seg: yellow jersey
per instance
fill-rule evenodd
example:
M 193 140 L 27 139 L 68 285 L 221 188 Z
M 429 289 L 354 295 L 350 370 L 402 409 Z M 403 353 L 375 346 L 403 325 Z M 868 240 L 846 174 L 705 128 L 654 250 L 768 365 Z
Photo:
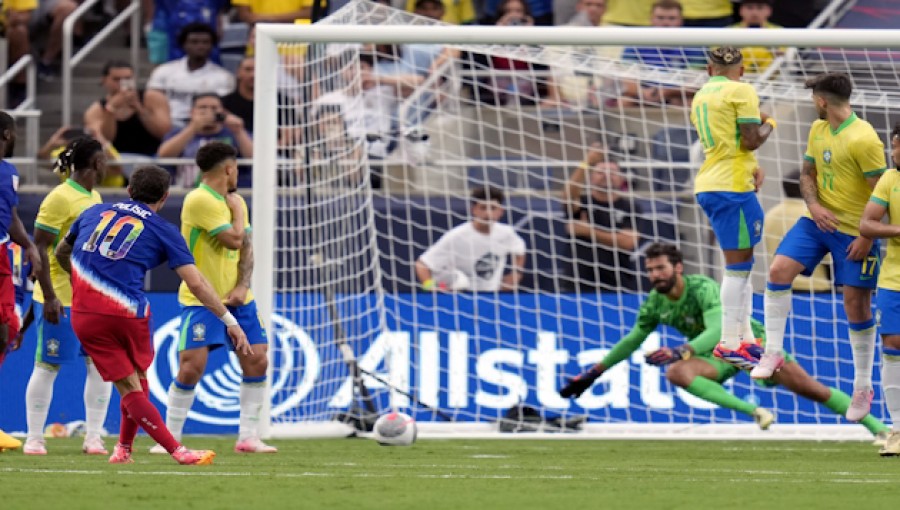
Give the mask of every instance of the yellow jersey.
M 59 241 L 67 235 L 70 227 L 78 217 L 85 209 L 102 202 L 100 194 L 95 190 L 89 191 L 70 178 L 53 189 L 42 201 L 35 222 L 35 229 L 45 231 L 57 236 L 52 245 L 47 248 L 48 254 L 50 275 L 53 288 L 57 297 L 63 306 L 70 307 L 72 303 L 72 292 L 70 276 L 59 264 L 54 254 L 55 248 Z M 33 292 L 33 298 L 35 302 L 44 303 L 44 296 L 40 283 L 36 281 Z
M 200 272 L 209 280 L 219 297 L 224 298 L 238 283 L 239 250 L 233 250 L 222 246 L 215 236 L 219 233 L 232 227 L 232 213 L 223 196 L 202 182 L 199 187 L 186 195 L 181 214 L 181 232 Z M 192 294 L 183 281 L 179 289 L 178 300 L 184 306 L 202 306 L 201 302 Z M 250 232 L 249 213 L 245 202 L 241 199 L 242 206 L 245 217 L 245 230 Z M 252 293 L 248 291 L 244 305 L 253 300 Z
M 759 99 L 752 85 L 719 76 L 711 78 L 695 95 L 692 102 L 690 117 L 704 148 L 705 160 L 695 179 L 695 193 L 706 192 L 751 192 L 755 190 L 753 174 L 758 165 L 754 152 L 741 147 L 740 132 L 740 123 L 760 124 Z
M 472 0 L 441 0 L 444 7 L 444 14 L 440 21 L 453 24 L 466 24 L 476 21 L 476 15 L 474 5 Z M 407 0 L 406 9 L 409 12 L 414 12 L 416 0 Z
M 684 20 L 719 18 L 728 17 L 733 16 L 733 9 L 731 0 L 680 0 L 682 7 Z
M 880 178 L 870 198 L 871 201 L 886 207 L 891 225 L 900 225 L 900 171 L 891 168 Z M 886 255 L 878 278 L 878 287 L 894 291 L 900 291 L 900 271 L 896 271 L 900 266 L 900 237 L 888 238 Z
M 608 0 L 606 10 L 603 16 L 602 24 L 632 26 L 650 26 L 651 12 L 655 0 Z
M 839 221 L 838 231 L 853 236 L 859 236 L 859 223 L 865 206 L 871 195 L 871 188 L 866 178 L 880 176 L 887 169 L 883 143 L 874 129 L 869 123 L 859 118 L 854 113 L 834 131 L 826 120 L 816 120 L 810 129 L 808 143 L 804 159 L 816 165 L 818 201 L 836 216 Z
M 306 7 L 312 7 L 314 0 L 232 0 L 231 4 L 234 6 L 245 6 L 249 7 L 253 14 L 262 15 L 274 15 L 283 14 L 299 10 Z

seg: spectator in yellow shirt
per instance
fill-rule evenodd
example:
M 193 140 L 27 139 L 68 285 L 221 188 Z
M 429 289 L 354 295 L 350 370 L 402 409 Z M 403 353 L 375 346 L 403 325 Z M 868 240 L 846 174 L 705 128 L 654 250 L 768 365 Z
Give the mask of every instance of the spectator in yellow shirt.
M 739 13 L 742 19 L 739 23 L 732 25 L 732 28 L 754 28 L 777 29 L 782 27 L 767 21 L 772 14 L 772 7 L 771 0 L 745 0 L 741 2 Z M 779 50 L 772 48 L 759 46 L 741 48 L 746 73 L 761 73 L 772 64 Z
M 731 0 L 681 0 L 683 10 L 684 26 L 689 27 L 725 27 L 729 25 L 733 22 L 733 8 Z

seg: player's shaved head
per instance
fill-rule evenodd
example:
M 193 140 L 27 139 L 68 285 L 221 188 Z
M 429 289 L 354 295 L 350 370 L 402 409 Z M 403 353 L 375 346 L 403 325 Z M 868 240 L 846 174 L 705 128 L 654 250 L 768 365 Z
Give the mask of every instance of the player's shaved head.
M 195 159 L 197 166 L 205 173 L 211 171 L 219 167 L 223 163 L 228 161 L 237 159 L 237 150 L 232 146 L 228 144 L 220 142 L 212 142 L 205 145 L 198 150 Z
M 809 79 L 805 83 L 805 88 L 812 89 L 813 94 L 823 97 L 830 102 L 839 103 L 848 103 L 853 90 L 851 78 L 848 74 L 840 72 L 828 72 Z
M 147 204 L 154 204 L 160 201 L 165 196 L 169 189 L 171 177 L 167 171 L 155 165 L 145 165 L 137 168 L 131 176 L 128 189 L 130 195 L 133 200 Z

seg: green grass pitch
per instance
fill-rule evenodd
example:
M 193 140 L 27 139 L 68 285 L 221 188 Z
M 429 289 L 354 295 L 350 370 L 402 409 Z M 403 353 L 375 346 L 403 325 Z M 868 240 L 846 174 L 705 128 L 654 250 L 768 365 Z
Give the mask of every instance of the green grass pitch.
M 186 444 L 196 448 L 212 448 L 219 452 L 213 467 L 178 466 L 167 456 L 148 455 L 149 439 L 140 436 L 133 465 L 109 465 L 105 457 L 85 457 L 80 451 L 80 439 L 48 440 L 48 457 L 26 457 L 18 451 L 0 453 L 0 508 L 7 510 L 55 508 L 70 510 L 87 509 L 324 509 L 578 509 L 582 508 L 689 509 L 757 508 L 762 509 L 841 509 L 864 510 L 895 507 L 900 496 L 900 459 L 878 457 L 876 447 L 864 442 L 712 441 L 533 440 L 421 440 L 409 448 L 383 447 L 365 439 L 272 441 L 281 451 L 273 455 L 243 455 L 232 453 L 233 438 L 191 437 Z

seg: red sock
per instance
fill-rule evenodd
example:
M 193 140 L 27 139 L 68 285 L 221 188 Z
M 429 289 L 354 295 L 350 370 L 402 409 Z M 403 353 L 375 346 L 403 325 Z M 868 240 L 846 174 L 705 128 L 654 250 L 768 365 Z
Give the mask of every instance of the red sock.
M 124 446 L 131 448 L 135 437 L 139 429 L 138 423 L 132 419 L 124 405 L 124 401 L 120 399 L 120 408 L 122 416 L 120 428 L 120 434 L 119 443 Z M 149 396 L 149 385 L 147 379 L 140 379 L 140 383 L 145 394 Z
M 158 411 L 148 399 L 146 394 L 142 392 L 131 392 L 123 397 L 122 403 L 131 417 L 136 422 L 159 444 L 165 448 L 167 452 L 171 453 L 181 445 L 171 434 L 166 427 L 164 422 Z

